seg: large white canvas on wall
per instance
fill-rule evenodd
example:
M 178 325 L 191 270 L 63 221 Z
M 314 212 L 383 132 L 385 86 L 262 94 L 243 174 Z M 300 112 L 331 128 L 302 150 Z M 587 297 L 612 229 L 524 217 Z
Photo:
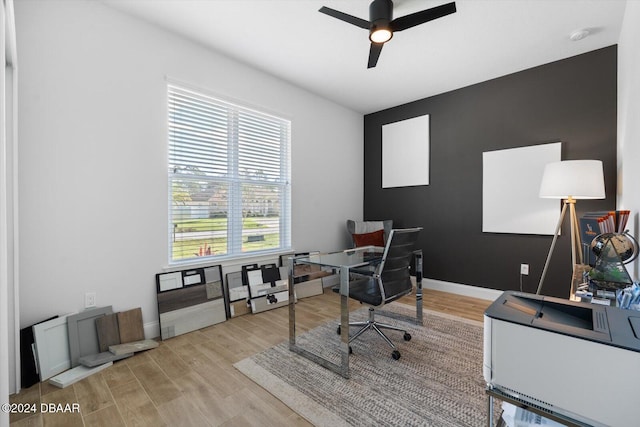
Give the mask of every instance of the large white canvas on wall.
M 556 199 L 544 199 L 539 197 L 539 191 L 545 164 L 561 160 L 561 142 L 493 151 L 483 153 L 483 232 L 527 234 L 553 235 L 560 215 L 560 201 Z
M 382 126 L 382 188 L 388 188 L 410 186 L 429 185 L 429 114 L 418 117 L 404 120 Z

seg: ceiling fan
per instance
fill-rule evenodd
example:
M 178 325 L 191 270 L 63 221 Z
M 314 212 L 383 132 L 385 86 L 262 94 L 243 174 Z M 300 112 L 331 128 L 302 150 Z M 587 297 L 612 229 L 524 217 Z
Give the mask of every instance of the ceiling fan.
M 395 32 L 401 31 L 456 12 L 455 2 L 449 3 L 393 19 L 393 2 L 390 0 L 373 0 L 369 8 L 369 21 L 354 16 L 326 7 L 319 8 L 319 12 L 323 13 L 364 29 L 370 30 L 369 38 L 371 42 L 368 63 L 368 68 L 372 68 L 376 66 L 379 57 L 384 43 L 390 40 Z

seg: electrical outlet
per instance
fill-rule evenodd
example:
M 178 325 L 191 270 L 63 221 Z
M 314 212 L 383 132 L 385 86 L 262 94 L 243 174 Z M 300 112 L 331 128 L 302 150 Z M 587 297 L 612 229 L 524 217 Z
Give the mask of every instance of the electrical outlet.
M 94 292 L 89 292 L 85 294 L 85 308 L 91 308 L 96 307 L 96 293 Z
M 528 275 L 529 273 L 529 264 L 521 264 L 520 269 L 520 274 L 523 275 Z

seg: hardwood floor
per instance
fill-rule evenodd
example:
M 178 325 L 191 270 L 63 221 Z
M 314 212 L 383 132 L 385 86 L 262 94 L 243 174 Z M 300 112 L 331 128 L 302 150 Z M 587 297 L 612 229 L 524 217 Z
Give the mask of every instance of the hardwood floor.
M 236 362 L 288 339 L 288 309 L 284 307 L 262 313 L 244 315 L 210 327 L 161 342 L 158 348 L 139 353 L 64 389 L 59 389 L 45 382 L 37 384 L 10 397 L 11 403 L 24 403 L 35 404 L 39 413 L 35 414 L 10 414 L 11 426 L 187 426 L 306 426 L 311 425 L 270 394 L 231 366 Z M 333 292 L 326 289 L 323 295 L 299 300 L 296 306 L 296 329 L 299 334 L 339 316 L 339 300 Z M 423 299 L 425 308 L 479 321 L 490 302 L 437 291 L 425 290 Z M 80 412 L 40 412 L 41 402 L 52 408 L 67 405 L 79 404 Z M 415 304 L 415 296 L 408 296 L 399 301 L 408 304 Z M 352 310 L 361 306 L 352 300 Z

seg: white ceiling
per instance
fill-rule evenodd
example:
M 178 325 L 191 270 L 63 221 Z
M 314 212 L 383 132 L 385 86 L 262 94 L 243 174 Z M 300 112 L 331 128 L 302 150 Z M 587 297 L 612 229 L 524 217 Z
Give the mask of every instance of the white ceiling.
M 458 0 L 456 13 L 398 33 L 384 46 L 376 68 L 367 69 L 369 43 L 367 31 L 317 12 L 323 5 L 368 20 L 369 0 L 102 0 L 105 4 L 158 25 L 240 61 L 362 113 L 370 113 L 618 43 L 626 1 L 622 0 Z M 446 3 L 451 0 L 395 0 L 394 18 Z M 591 35 L 580 41 L 571 41 L 568 36 L 576 29 L 588 29 Z

